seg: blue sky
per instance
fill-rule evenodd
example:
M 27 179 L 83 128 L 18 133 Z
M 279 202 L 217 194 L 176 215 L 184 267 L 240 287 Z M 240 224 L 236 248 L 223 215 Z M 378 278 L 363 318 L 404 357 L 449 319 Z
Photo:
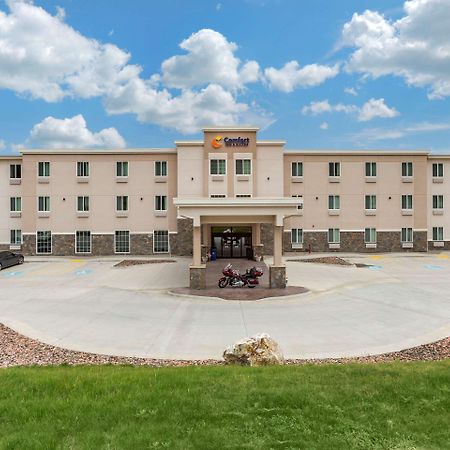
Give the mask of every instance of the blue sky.
M 286 139 L 288 149 L 317 148 L 355 149 L 362 148 L 423 148 L 438 152 L 450 152 L 450 35 L 447 29 L 450 22 L 450 4 L 448 0 L 373 1 L 357 0 L 230 0 L 214 1 L 76 0 L 40 1 L 0 0 L 0 153 L 12 153 L 23 147 L 84 148 L 139 147 L 170 147 L 176 139 L 199 139 L 201 127 L 210 125 L 251 124 L 261 126 L 260 139 Z

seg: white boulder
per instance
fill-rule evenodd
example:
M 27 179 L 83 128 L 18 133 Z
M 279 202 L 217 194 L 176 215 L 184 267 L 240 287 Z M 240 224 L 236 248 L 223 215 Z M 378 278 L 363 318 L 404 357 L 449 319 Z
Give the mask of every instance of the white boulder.
M 269 334 L 262 333 L 239 341 L 226 349 L 223 354 L 223 358 L 227 364 L 247 365 L 251 366 L 266 365 L 276 365 L 284 363 L 284 358 L 277 342 L 268 335 Z

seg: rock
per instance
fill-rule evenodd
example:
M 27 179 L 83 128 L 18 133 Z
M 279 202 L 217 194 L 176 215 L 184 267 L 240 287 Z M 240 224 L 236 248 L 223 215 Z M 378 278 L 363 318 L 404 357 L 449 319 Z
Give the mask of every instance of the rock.
M 239 341 L 226 349 L 223 354 L 223 358 L 227 364 L 246 365 L 252 366 L 265 365 L 276 365 L 284 363 L 284 358 L 277 342 L 271 338 L 268 334 L 262 333 Z

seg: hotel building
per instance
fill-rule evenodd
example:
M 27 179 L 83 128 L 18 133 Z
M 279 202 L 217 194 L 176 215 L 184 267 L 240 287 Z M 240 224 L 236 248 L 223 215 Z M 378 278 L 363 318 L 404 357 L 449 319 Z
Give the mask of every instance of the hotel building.
M 357 151 L 287 150 L 284 141 L 257 140 L 257 128 L 243 127 L 204 128 L 204 139 L 196 141 L 177 141 L 174 148 L 159 149 L 91 150 L 23 150 L 21 156 L 0 156 L 0 250 L 19 250 L 26 255 L 105 255 L 122 254 L 143 255 L 166 254 L 192 256 L 191 285 L 198 288 L 204 285 L 204 257 L 213 249 L 219 257 L 245 257 L 259 259 L 264 254 L 274 255 L 269 277 L 273 287 L 282 285 L 286 276 L 281 253 L 309 250 L 313 252 L 335 251 L 358 252 L 423 251 L 450 248 L 450 213 L 443 207 L 450 198 L 450 155 L 433 155 L 426 151 Z

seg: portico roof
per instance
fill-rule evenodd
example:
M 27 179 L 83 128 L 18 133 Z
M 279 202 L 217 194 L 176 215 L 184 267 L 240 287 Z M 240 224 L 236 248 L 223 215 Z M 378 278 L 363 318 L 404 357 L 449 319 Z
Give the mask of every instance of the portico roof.
M 269 198 L 174 198 L 173 203 L 177 208 L 179 217 L 193 218 L 194 226 L 200 226 L 201 223 L 230 223 L 233 221 L 255 223 L 270 221 L 278 226 L 282 226 L 284 218 L 300 214 L 297 207 L 303 203 L 302 198 L 279 197 L 273 197 Z

